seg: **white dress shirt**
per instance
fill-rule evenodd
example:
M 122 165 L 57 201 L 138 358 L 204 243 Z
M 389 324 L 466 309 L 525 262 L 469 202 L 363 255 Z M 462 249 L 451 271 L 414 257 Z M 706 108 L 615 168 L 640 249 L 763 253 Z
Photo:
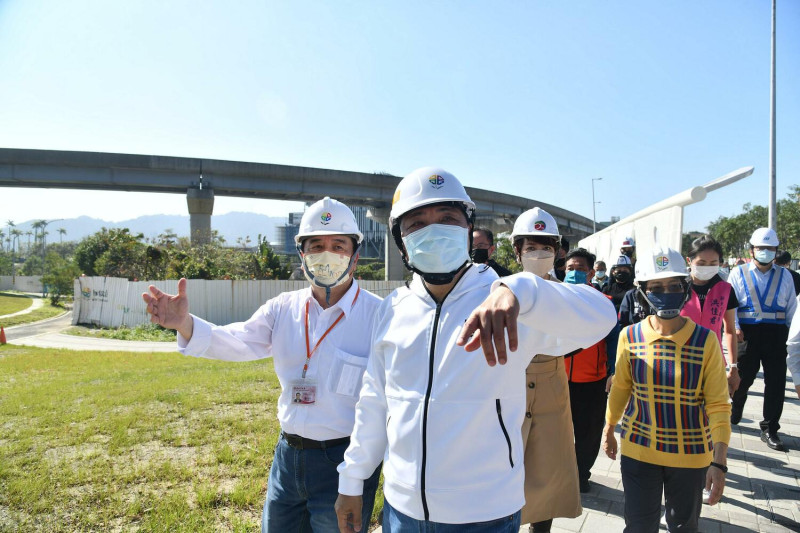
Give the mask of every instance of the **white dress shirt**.
M 363 289 L 359 291 L 355 279 L 349 290 L 335 305 L 323 310 L 314 298 L 310 288 L 284 293 L 266 302 L 247 321 L 219 327 L 195 316 L 193 334 L 188 343 L 182 335 L 177 336 L 179 351 L 185 355 L 230 361 L 246 361 L 272 357 L 282 389 L 278 402 L 278 418 L 283 431 L 316 440 L 328 440 L 349 436 L 353 428 L 355 407 L 369 355 L 371 330 L 381 298 Z M 309 340 L 311 349 L 343 312 L 344 316 L 322 341 L 310 359 L 305 382 L 316 381 L 316 401 L 312 406 L 293 403 L 292 382 L 300 380 L 307 357 L 305 330 L 306 308 L 308 302 Z

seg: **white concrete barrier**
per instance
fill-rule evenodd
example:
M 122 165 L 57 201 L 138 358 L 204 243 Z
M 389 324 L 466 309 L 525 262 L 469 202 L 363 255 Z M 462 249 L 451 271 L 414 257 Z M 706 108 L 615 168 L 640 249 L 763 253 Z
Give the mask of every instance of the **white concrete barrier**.
M 103 327 L 133 326 L 150 322 L 142 296 L 151 284 L 172 295 L 177 292 L 177 280 L 140 281 L 132 282 L 124 278 L 84 277 L 74 280 L 73 324 L 91 324 Z M 283 292 L 301 289 L 309 285 L 305 281 L 245 280 L 188 280 L 187 289 L 192 314 L 218 324 L 224 324 L 246 320 L 259 307 L 268 300 Z M 402 281 L 362 281 L 358 284 L 363 288 L 383 297 L 402 285 Z

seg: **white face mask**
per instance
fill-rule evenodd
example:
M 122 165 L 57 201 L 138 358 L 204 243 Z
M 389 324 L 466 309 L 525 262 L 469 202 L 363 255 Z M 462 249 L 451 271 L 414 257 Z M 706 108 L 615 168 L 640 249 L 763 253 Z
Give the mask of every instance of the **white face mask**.
M 349 271 L 351 257 L 327 251 L 319 253 L 306 254 L 302 257 L 304 266 L 303 271 L 309 282 L 321 287 L 334 287 L 344 283 L 350 278 L 345 274 Z
M 719 266 L 692 266 L 691 269 L 693 277 L 697 278 L 698 280 L 705 281 L 709 280 L 715 276 L 719 271 Z
M 460 267 L 469 260 L 469 229 L 461 226 L 440 224 L 431 224 L 402 238 L 408 257 L 408 263 L 413 267 L 424 273 L 436 274 L 440 273 L 444 274 L 452 272 Z
M 554 252 L 545 250 L 534 250 L 523 253 L 521 257 L 524 272 L 530 272 L 542 278 L 553 268 L 555 255 Z

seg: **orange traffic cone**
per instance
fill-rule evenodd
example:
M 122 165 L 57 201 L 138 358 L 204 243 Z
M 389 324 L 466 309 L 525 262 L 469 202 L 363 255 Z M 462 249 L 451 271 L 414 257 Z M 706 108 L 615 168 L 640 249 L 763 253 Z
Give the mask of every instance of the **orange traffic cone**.
M 4 328 L 0 326 L 0 345 L 3 345 L 7 343 L 6 337 L 4 332 Z

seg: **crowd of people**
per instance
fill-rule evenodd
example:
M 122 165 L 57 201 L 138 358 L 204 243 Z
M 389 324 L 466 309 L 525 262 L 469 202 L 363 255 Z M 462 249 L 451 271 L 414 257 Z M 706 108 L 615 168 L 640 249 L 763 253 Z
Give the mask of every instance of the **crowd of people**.
M 413 279 L 383 299 L 359 287 L 354 275 L 363 236 L 349 207 L 327 196 L 306 209 L 295 241 L 308 287 L 270 299 L 245 322 L 217 326 L 191 314 L 185 279 L 179 282 L 177 295 L 165 294 L 153 285 L 143 296 L 153 322 L 178 331 L 178 350 L 185 355 L 234 361 L 272 357 L 281 388 L 277 414 L 281 430 L 270 469 L 261 531 L 366 532 L 383 472 L 383 531 L 517 532 L 524 523 L 533 531 L 550 531 L 554 517 L 578 517 L 582 512 L 580 493 L 592 492 L 591 469 L 601 449 L 621 464 L 626 532 L 657 531 L 662 519 L 670 531 L 696 531 L 702 503 L 716 504 L 724 491 L 730 424 L 739 424 L 747 393 L 760 367 L 764 367 L 765 397 L 761 439 L 773 450 L 785 449 L 778 434 L 787 362 L 800 392 L 800 320 L 793 321 L 800 285 L 789 270 L 776 264 L 777 234 L 768 228 L 756 229 L 751 240 L 752 261 L 734 269 L 726 282 L 721 276 L 722 248 L 711 236 L 696 239 L 687 257 L 667 247 L 637 252 L 633 237 L 625 237 L 613 265 L 582 248 L 570 249 L 553 216 L 536 207 L 518 216 L 509 239 L 522 272 L 514 275 L 493 260 L 495 236 L 489 229 L 475 226 L 475 205 L 455 175 L 429 166 L 406 175 L 395 190 L 389 222 L 395 245 Z

